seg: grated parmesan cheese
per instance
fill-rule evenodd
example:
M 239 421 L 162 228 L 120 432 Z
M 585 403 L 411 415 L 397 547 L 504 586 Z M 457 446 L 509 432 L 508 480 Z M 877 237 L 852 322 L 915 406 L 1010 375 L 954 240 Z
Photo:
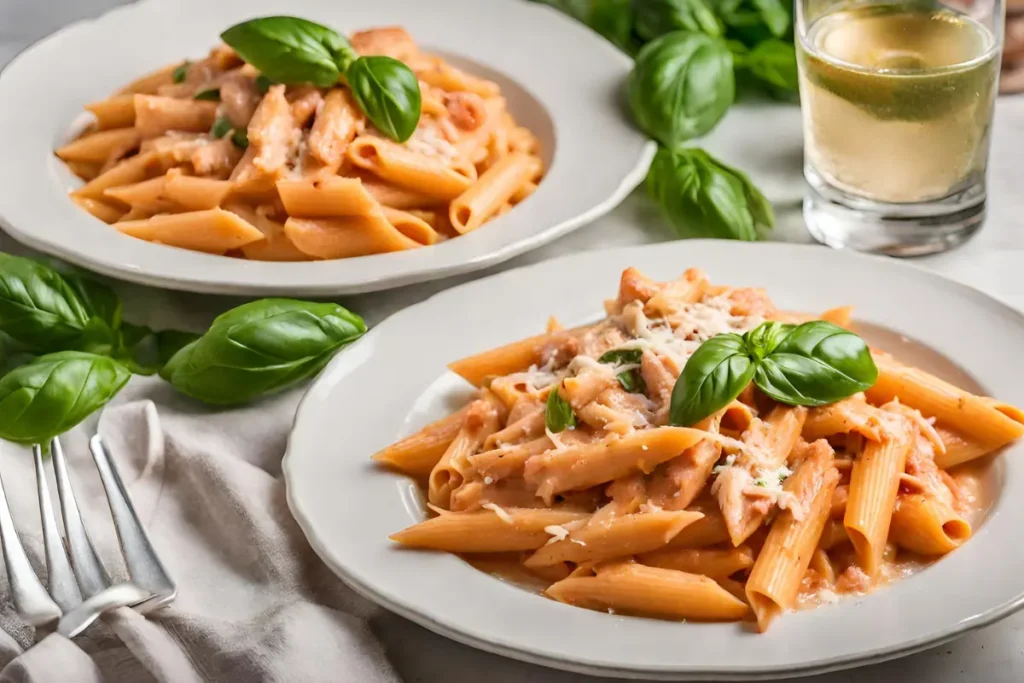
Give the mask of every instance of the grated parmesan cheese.
M 486 485 L 490 485 L 494 482 L 493 478 L 489 476 L 485 476 L 483 480 L 484 484 Z
M 545 426 L 545 434 L 551 441 L 556 451 L 564 450 L 568 447 L 563 443 L 558 435 Z
M 552 536 L 552 538 L 548 540 L 547 545 L 566 539 L 569 535 L 569 531 L 563 527 L 558 525 L 551 525 L 544 528 L 544 532 Z
M 513 518 L 501 507 L 494 503 L 485 503 L 481 508 L 493 511 L 502 521 L 510 525 L 514 524 Z

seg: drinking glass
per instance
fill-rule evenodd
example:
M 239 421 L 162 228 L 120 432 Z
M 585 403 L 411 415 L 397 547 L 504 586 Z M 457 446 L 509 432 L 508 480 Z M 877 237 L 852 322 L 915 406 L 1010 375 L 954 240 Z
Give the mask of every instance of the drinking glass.
M 922 0 L 796 0 L 796 35 L 805 144 L 805 176 L 810 186 L 803 210 L 810 233 L 827 245 L 901 256 L 940 252 L 964 242 L 982 226 L 986 197 L 985 177 L 994 102 L 997 90 L 1005 11 L 1003 0 L 956 0 L 948 3 Z

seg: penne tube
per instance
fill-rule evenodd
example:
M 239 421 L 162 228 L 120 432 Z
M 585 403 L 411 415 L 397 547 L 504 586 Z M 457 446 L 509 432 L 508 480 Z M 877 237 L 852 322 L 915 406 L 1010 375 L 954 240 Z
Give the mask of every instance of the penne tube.
M 128 205 L 134 208 L 138 208 L 150 214 L 168 212 L 176 209 L 176 205 L 165 193 L 166 180 L 167 176 L 165 175 L 129 185 L 110 188 L 104 191 L 105 198 Z
M 581 523 L 588 518 L 589 514 L 566 510 L 498 508 L 467 512 L 444 512 L 440 516 L 418 523 L 392 535 L 390 539 L 409 547 L 440 550 L 455 553 L 481 553 L 527 551 L 542 547 L 551 537 L 545 529 L 552 526 L 561 526 L 572 522 Z
M 95 117 L 98 130 L 103 131 L 112 129 L 127 128 L 134 126 L 135 118 L 134 97 L 131 93 L 113 96 L 103 100 L 86 105 L 85 109 L 91 112 Z
M 335 176 L 297 179 L 283 179 L 276 182 L 277 191 L 288 215 L 297 218 L 327 218 L 348 216 L 355 217 L 367 216 L 378 211 L 379 205 L 373 197 L 368 193 L 359 179 Z
M 989 444 L 965 437 L 959 433 L 938 424 L 936 429 L 943 443 L 943 452 L 935 454 L 934 460 L 937 466 L 944 469 L 948 469 L 962 463 L 977 459 L 995 450 Z
M 517 408 L 521 403 L 529 403 L 529 407 L 525 411 L 515 410 L 516 414 L 522 412 L 518 419 L 513 420 L 511 413 L 507 426 L 491 435 L 484 443 L 484 447 L 488 449 L 498 449 L 507 448 L 509 444 L 516 444 L 526 439 L 532 439 L 545 434 L 545 407 L 541 403 L 534 401 L 528 397 L 519 399 L 516 403 L 511 404 L 498 392 L 494 388 L 495 383 L 491 383 L 491 390 L 501 398 L 507 407 Z
M 452 362 L 447 366 L 450 370 L 475 386 L 481 386 L 487 378 L 507 375 L 527 370 L 531 365 L 542 365 L 544 361 L 543 355 L 550 349 L 562 343 L 572 343 L 587 330 L 588 326 L 552 333 L 547 333 L 531 337 Z
M 886 354 L 872 353 L 879 371 L 877 383 L 866 392 L 869 400 L 875 403 L 885 403 L 897 398 L 902 403 L 920 411 L 923 415 L 936 418 L 939 423 L 957 431 L 965 437 L 985 445 L 988 452 L 1024 435 L 1024 424 L 1018 421 L 1017 412 L 1010 410 L 999 410 L 998 405 L 956 387 L 918 369 L 902 365 Z M 947 453 L 942 462 L 941 467 L 951 467 L 967 460 L 956 461 Z
M 586 525 L 570 531 L 567 537 L 545 545 L 528 558 L 524 564 L 529 567 L 551 566 L 564 562 L 582 563 L 603 561 L 651 551 L 663 547 L 684 528 L 702 517 L 701 513 L 686 511 L 653 511 L 621 515 L 599 520 L 593 519 Z
M 284 225 L 284 233 L 299 250 L 311 257 L 321 259 L 334 259 L 400 251 L 418 248 L 422 245 L 400 233 L 381 215 L 351 216 L 329 219 L 307 219 L 289 218 Z
M 263 233 L 237 215 L 221 209 L 210 210 L 156 216 L 143 220 L 122 221 L 116 224 L 118 231 L 136 238 L 202 252 L 221 254 L 249 243 L 263 239 Z
M 971 537 L 972 531 L 970 524 L 949 506 L 932 497 L 919 494 L 901 494 L 897 499 L 893 513 L 888 538 L 898 547 L 926 556 L 944 555 L 956 549 Z
M 422 245 L 433 245 L 440 239 L 438 233 L 428 224 L 413 214 L 387 207 L 382 207 L 385 218 L 400 233 Z
M 231 181 L 196 177 L 177 172 L 172 169 L 166 176 L 163 192 L 168 198 L 187 211 L 194 211 L 217 208 L 222 205 L 232 189 Z
M 491 394 L 484 392 L 484 396 L 470 404 L 459 431 L 429 475 L 427 490 L 429 503 L 442 508 L 450 508 L 452 492 L 466 480 L 471 471 L 470 457 L 477 452 L 488 436 L 497 430 L 504 415 L 504 406 Z
M 728 531 L 721 513 L 716 505 L 712 504 L 707 505 L 699 504 L 689 508 L 702 513 L 703 517 L 684 529 L 669 542 L 668 546 L 672 548 L 705 548 L 729 541 Z
M 72 197 L 72 201 L 81 208 L 87 211 L 95 217 L 104 222 L 110 224 L 114 223 L 119 220 L 124 213 L 123 210 L 111 204 L 95 199 L 80 197 Z
M 659 466 L 651 476 L 649 486 L 651 499 L 661 507 L 672 510 L 684 509 L 694 501 L 704 487 L 713 469 L 721 454 L 721 444 L 715 440 L 706 438 L 677 457 Z M 719 426 L 725 411 L 719 412 L 697 424 L 694 429 L 715 434 L 719 433 Z
M 173 77 L 174 71 L 182 65 L 182 62 L 175 62 L 147 74 L 131 82 L 115 93 L 115 96 L 131 94 L 155 94 L 161 86 L 173 84 Z
M 317 113 L 307 141 L 308 153 L 327 168 L 337 171 L 341 164 L 348 146 L 364 125 L 364 117 L 356 105 L 348 91 L 340 87 L 331 89 L 323 99 L 323 105 Z
M 445 200 L 425 194 L 384 182 L 367 174 L 368 177 L 362 177 L 363 185 L 370 195 L 383 206 L 403 210 L 409 210 L 442 205 Z
M 820 547 L 825 550 L 829 551 L 842 545 L 849 543 L 849 537 L 845 527 L 841 519 L 829 519 L 826 524 L 819 543 Z
M 496 97 L 500 94 L 500 88 L 493 82 L 485 79 L 472 76 L 440 60 L 436 60 L 424 67 L 415 70 L 418 78 L 429 85 L 450 92 L 466 92 L 475 94 L 485 99 Z
M 285 262 L 308 261 L 312 258 L 298 249 L 284 233 L 284 224 L 270 218 L 263 207 L 253 211 L 248 205 L 235 202 L 225 205 L 225 209 L 239 215 L 258 229 L 263 234 L 264 239 L 246 244 L 241 247 L 241 251 L 245 258 L 260 261 Z
M 81 137 L 57 149 L 55 154 L 65 161 L 76 161 L 104 163 L 111 159 L 118 159 L 128 153 L 139 145 L 141 138 L 138 131 L 133 128 L 121 128 L 110 130 L 104 130 Z
M 500 447 L 482 452 L 470 457 L 470 461 L 475 471 L 484 477 L 488 477 L 494 480 L 499 480 L 513 476 L 522 476 L 525 465 L 529 458 L 551 449 L 553 446 L 548 437 L 544 436 L 524 443 L 511 446 Z
M 438 158 L 428 157 L 381 138 L 363 136 L 354 140 L 348 147 L 347 157 L 356 167 L 369 171 L 383 179 L 422 194 L 442 200 L 453 200 L 471 187 L 474 179 L 467 171 L 453 169 Z
M 677 570 L 693 574 L 704 575 L 717 580 L 727 578 L 738 572 L 751 568 L 755 559 L 750 548 L 746 546 L 721 550 L 717 549 L 691 549 L 667 548 L 638 555 L 637 561 L 645 565 Z
M 472 185 L 452 201 L 449 212 L 449 217 L 452 224 L 460 234 L 465 234 L 477 228 L 486 221 L 522 187 L 529 182 L 540 171 L 540 163 L 538 159 L 524 154 L 511 154 L 502 158 L 492 166 Z
M 197 132 L 205 132 L 209 130 L 216 119 L 218 103 L 214 102 L 139 94 L 134 96 L 135 129 L 142 138 L 152 138 L 163 135 L 170 131 Z
M 427 425 L 417 432 L 375 453 L 372 459 L 405 474 L 418 479 L 425 479 L 431 472 L 461 429 L 470 406 L 466 406 L 461 410 Z
M 637 564 L 626 564 L 593 576 L 569 577 L 550 586 L 545 593 L 558 601 L 584 608 L 668 619 L 706 621 L 735 621 L 744 618 L 749 612 L 749 607 L 709 578 L 668 569 L 649 567 Z
M 904 421 L 904 427 L 890 430 L 881 442 L 867 442 L 861 454 L 855 459 L 851 474 L 848 499 L 844 516 L 844 525 L 855 550 L 859 566 L 872 579 L 877 578 L 880 571 L 883 553 L 888 534 L 901 475 L 905 469 L 909 450 L 912 444 L 910 428 Z
M 703 439 L 705 433 L 698 430 L 678 427 L 662 427 L 654 429 L 637 431 L 612 441 L 568 447 L 534 456 L 526 462 L 525 477 L 528 482 L 537 486 L 537 495 L 549 503 L 555 494 L 565 491 L 580 490 L 614 480 L 635 471 L 648 473 L 657 465 L 677 456 Z
M 809 442 L 839 434 L 855 433 L 876 442 L 882 439 L 881 427 L 885 418 L 879 409 L 861 400 L 854 398 L 848 398 L 833 404 L 811 409 L 803 426 L 802 437 Z
M 156 152 L 149 152 L 136 155 L 120 162 L 71 193 L 73 197 L 103 200 L 107 198 L 105 194 L 107 189 L 136 183 L 164 173 L 166 169 L 162 156 Z
M 763 546 L 752 569 L 746 585 L 746 595 L 756 617 L 759 631 L 764 632 L 777 616 L 795 605 L 802 581 L 821 536 L 828 517 L 832 496 L 840 476 L 833 466 L 833 454 L 830 448 L 820 447 L 814 449 L 783 486 L 795 498 L 800 514 L 796 514 L 793 507 L 781 510 L 773 523 Z

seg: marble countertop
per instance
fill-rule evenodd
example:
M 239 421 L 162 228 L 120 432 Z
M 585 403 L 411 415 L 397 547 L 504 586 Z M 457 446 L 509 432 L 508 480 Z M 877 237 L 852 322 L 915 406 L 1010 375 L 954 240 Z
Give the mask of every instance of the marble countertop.
M 935 270 L 1024 310 L 1024 158 L 1024 96 L 1000 98 L 996 111 L 989 179 L 990 194 L 987 225 L 975 239 L 954 252 L 913 260 L 914 265 Z M 808 241 L 799 210 L 802 195 L 800 121 L 795 106 L 774 105 L 736 108 L 704 144 L 712 152 L 748 171 L 775 204 L 779 222 L 775 237 L 792 241 Z M 899 681 L 1014 683 L 1024 680 L 1024 612 L 996 624 L 924 653 L 879 665 L 803 679 L 811 683 L 895 683 Z M 458 645 L 391 614 L 373 624 L 401 676 L 409 683 L 453 681 L 452 670 L 478 673 L 452 682 L 463 683 L 484 679 L 491 683 L 599 683 L 597 678 L 552 671 L 502 658 Z M 347 299 L 345 303 L 361 313 L 372 324 L 398 310 L 457 283 L 511 267 L 583 250 L 671 240 L 673 235 L 641 192 L 637 192 L 611 214 L 548 246 L 481 273 Z M 72 21 L 98 15 L 123 0 L 0 0 L 0 66 L 35 40 Z M 125 285 L 120 288 L 131 319 L 154 325 L 200 326 L 236 301 L 227 297 L 199 296 Z M 0 250 L 20 249 L 0 232 Z M 984 581 L 983 567 L 979 567 L 978 581 Z M 461 660 L 458 667 L 450 666 L 454 657 Z

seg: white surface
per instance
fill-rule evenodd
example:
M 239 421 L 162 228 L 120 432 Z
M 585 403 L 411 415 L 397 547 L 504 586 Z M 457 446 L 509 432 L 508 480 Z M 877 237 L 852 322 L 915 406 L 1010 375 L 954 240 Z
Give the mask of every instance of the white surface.
M 1024 181 L 1024 97 L 1000 98 L 997 105 L 990 178 L 990 216 L 987 226 L 971 243 L 949 254 L 914 261 L 982 289 L 1020 309 L 1024 306 L 1024 198 L 1019 191 Z M 875 666 L 803 679 L 810 683 L 974 683 L 1018 683 L 1024 679 L 1024 612 L 997 624 L 919 654 Z M 802 191 L 799 116 L 794 108 L 781 106 L 753 115 L 735 108 L 711 138 L 710 150 L 754 173 L 755 179 L 770 191 L 780 222 L 778 237 L 806 242 L 796 203 Z M 596 683 L 605 679 L 550 670 L 475 650 L 432 633 L 394 614 L 383 614 L 372 625 L 406 683 L 478 683 Z M 671 240 L 671 233 L 642 196 L 637 195 L 606 217 L 550 245 L 510 261 L 508 267 L 593 248 Z M 74 20 L 97 15 L 122 0 L 0 0 L 0 62 L 9 59 L 24 46 Z M 240 301 L 229 297 L 191 295 L 125 285 L 117 288 L 126 299 L 126 318 L 138 323 L 199 328 L 219 312 Z M 374 325 L 390 314 L 471 277 L 464 276 L 370 295 L 346 298 L 342 301 L 365 316 Z M 989 566 L 979 564 L 974 582 L 984 582 Z M 16 244 L 0 235 L 0 249 L 17 250 Z M 559 53 L 571 60 L 571 45 Z M 797 269 L 801 264 L 780 264 Z M 948 596 L 935 596 L 936 603 Z
M 819 311 L 848 303 L 856 306 L 857 318 L 922 342 L 961 365 L 991 396 L 1024 405 L 1024 386 L 1006 370 L 1024 344 L 1024 316 L 977 291 L 905 263 L 805 245 L 699 240 L 578 254 L 511 271 L 451 289 L 389 318 L 329 364 L 301 402 L 283 466 L 291 509 L 319 555 L 360 593 L 438 632 L 501 654 L 580 671 L 672 680 L 760 678 L 852 666 L 919 650 L 1019 609 L 1024 598 L 1024 549 L 1015 542 L 1024 520 L 1024 443 L 1010 446 L 996 466 L 1003 484 L 988 518 L 966 545 L 918 575 L 864 597 L 780 618 L 766 634 L 753 636 L 749 628 L 734 624 L 681 623 L 616 616 L 565 606 L 502 582 L 445 553 L 402 550 L 386 537 L 427 516 L 414 481 L 370 465 L 368 455 L 457 409 L 468 400 L 469 386 L 445 367 L 451 361 L 539 333 L 550 314 L 571 327 L 599 318 L 603 299 L 615 296 L 620 272 L 631 265 L 659 281 L 676 278 L 685 267 L 700 266 L 714 283 L 764 288 L 783 310 Z M 947 318 L 933 315 L 940 307 L 973 335 L 948 334 Z M 344 445 L 326 453 L 322 445 L 338 438 L 338 416 L 345 416 Z M 977 565 L 989 566 L 984 582 L 975 580 Z M 552 296 L 551 282 L 571 283 Z M 801 268 L 778 268 L 783 263 L 801 263 Z
M 514 0 L 494 0 L 484 13 L 475 0 L 379 0 L 372 2 L 325 0 L 292 0 L 287 11 L 346 32 L 367 27 L 402 24 L 424 49 L 455 56 L 456 63 L 498 83 L 517 121 L 537 134 L 548 169 L 536 192 L 515 209 L 467 235 L 426 248 L 340 260 L 287 263 L 262 262 L 205 254 L 127 237 L 78 208 L 66 193 L 80 184 L 51 151 L 84 125 L 83 105 L 108 97 L 120 86 L 163 65 L 207 53 L 221 31 L 243 19 L 282 12 L 281 0 L 147 0 L 112 11 L 95 21 L 70 25 L 16 57 L 0 75 L 0 102 L 33 102 L 32 106 L 0 106 L 0 150 L 16 163 L 0 164 L 0 219 L 11 235 L 30 246 L 114 277 L 151 285 L 190 291 L 256 295 L 335 295 L 379 290 L 484 268 L 548 242 L 608 212 L 642 180 L 655 147 L 630 124 L 620 103 L 622 84 L 632 64 L 628 58 L 592 32 L 546 6 Z M 577 58 L 553 63 L 548 56 L 564 45 L 572 45 Z M 53 88 L 52 65 L 61 63 L 62 87 Z M 459 17 L 460 30 L 452 30 L 450 17 Z

